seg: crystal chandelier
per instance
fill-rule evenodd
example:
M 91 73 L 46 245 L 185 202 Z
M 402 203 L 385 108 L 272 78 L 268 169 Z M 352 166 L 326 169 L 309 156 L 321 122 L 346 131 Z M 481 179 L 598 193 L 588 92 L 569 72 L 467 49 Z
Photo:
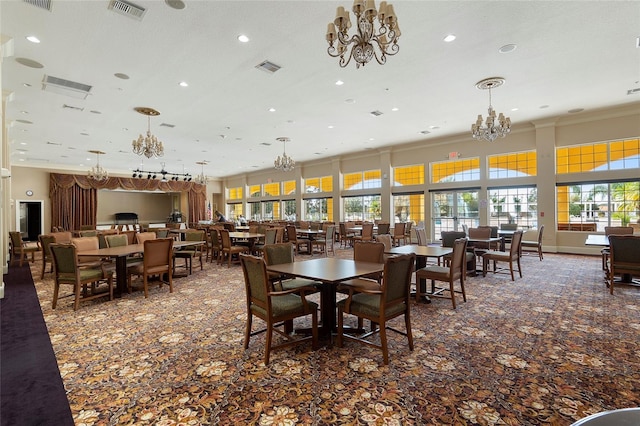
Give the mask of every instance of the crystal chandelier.
M 329 44 L 327 51 L 331 57 L 340 57 L 339 63 L 340 67 L 346 67 L 352 58 L 355 60 L 357 69 L 375 58 L 379 64 L 385 64 L 387 55 L 392 56 L 400 50 L 397 42 L 400 35 L 397 19 L 392 5 L 383 0 L 380 4 L 380 8 L 376 12 L 374 0 L 355 0 L 352 7 L 357 26 L 357 32 L 350 37 L 348 32 L 352 24 L 349 13 L 341 6 L 337 8 L 334 21 L 328 24 L 326 39 Z M 379 26 L 377 33 L 375 29 L 375 19 L 377 15 Z M 351 44 L 351 50 L 348 49 Z M 337 42 L 337 46 L 333 45 Z
M 97 181 L 103 181 L 108 179 L 108 173 L 105 169 L 101 167 L 99 161 L 99 157 L 101 154 L 105 154 L 105 152 L 97 150 L 91 150 L 88 152 L 96 154 L 97 158 L 97 164 L 89 170 L 87 175 L 89 179 Z
M 283 143 L 283 152 L 282 156 L 278 156 L 274 162 L 274 166 L 276 170 L 285 171 L 283 172 L 288 172 L 294 169 L 295 165 L 295 161 L 291 157 L 287 156 L 286 151 L 286 142 L 289 142 L 291 140 L 287 137 L 280 137 L 275 139 Z
M 196 176 L 195 178 L 195 182 L 199 184 L 205 185 L 207 182 L 207 177 L 204 173 L 203 166 L 208 164 L 208 162 L 206 161 L 200 161 L 195 163 L 201 165 L 201 174 Z
M 472 124 L 471 130 L 473 139 L 484 140 L 492 142 L 499 137 L 504 138 L 511 130 L 511 121 L 509 117 L 505 117 L 501 112 L 496 119 L 496 114 L 491 104 L 491 89 L 501 86 L 506 80 L 500 77 L 493 77 L 479 81 L 476 85 L 477 89 L 489 90 L 489 99 L 488 116 L 487 116 L 485 125 L 483 128 L 483 119 L 482 115 L 478 115 L 476 123 Z
M 150 131 L 150 117 L 160 115 L 160 112 L 152 108 L 144 107 L 136 107 L 135 111 L 148 117 L 148 129 L 144 138 L 141 133 L 138 138 L 132 142 L 133 152 L 138 155 L 144 155 L 148 158 L 155 157 L 162 157 L 164 153 L 163 143 L 156 138 L 156 136 L 152 135 Z

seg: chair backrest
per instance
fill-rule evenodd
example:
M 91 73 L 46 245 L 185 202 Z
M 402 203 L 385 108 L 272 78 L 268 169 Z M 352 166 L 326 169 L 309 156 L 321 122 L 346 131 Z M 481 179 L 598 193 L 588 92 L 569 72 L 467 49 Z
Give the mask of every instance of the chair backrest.
M 373 232 L 374 224 L 372 223 L 364 223 L 362 226 L 362 232 L 361 234 L 363 238 L 372 238 L 373 236 Z
M 185 237 L 184 240 L 187 241 L 204 241 L 205 239 L 205 231 L 203 230 L 192 230 L 190 231 L 185 233 Z
M 312 230 L 317 231 L 321 229 L 321 224 L 318 222 L 310 222 L 310 230 Z
M 70 244 L 71 242 L 72 237 L 72 233 L 68 231 L 64 231 L 60 232 L 53 232 L 49 235 L 53 235 L 55 239 L 55 242 L 59 244 Z
M 116 235 L 107 235 L 105 236 L 105 240 L 107 247 L 119 247 L 128 245 L 128 239 L 126 235 L 118 234 Z
M 344 222 L 340 222 L 339 225 L 339 230 L 341 237 L 346 235 L 346 224 Z
M 378 226 L 378 235 L 387 234 L 389 234 L 390 228 L 390 223 L 388 222 L 379 222 L 377 226 Z
M 264 246 L 264 258 L 267 265 L 276 265 L 280 264 L 293 263 L 295 258 L 293 245 L 290 243 L 278 243 L 276 244 L 268 244 Z
M 612 266 L 612 270 L 618 265 L 624 266 L 627 265 L 637 265 L 640 258 L 640 236 L 615 234 L 611 234 L 609 238 L 610 250 L 610 261 Z
M 137 231 L 135 230 L 125 230 L 127 231 L 123 231 L 119 234 L 124 235 L 128 236 L 127 237 L 128 245 L 135 244 Z
M 97 230 L 93 229 L 95 230 L 80 230 L 79 233 L 80 237 L 93 237 L 98 235 L 98 234 Z
M 468 230 L 468 234 L 469 238 L 487 239 L 491 237 L 491 229 L 488 227 L 479 227 L 477 228 L 469 228 Z
M 390 234 L 386 233 L 387 234 L 378 234 L 376 237 L 376 242 L 383 243 L 384 245 L 385 251 L 391 250 L 393 246 L 392 238 Z
M 265 245 L 271 244 L 275 244 L 276 243 L 277 229 L 273 228 L 269 228 L 264 231 L 265 236 Z
M 99 249 L 99 241 L 97 235 L 92 237 L 79 237 L 71 239 L 71 244 L 74 245 L 78 254 L 82 254 L 82 252 L 90 250 L 95 250 Z
M 406 235 L 410 235 L 410 232 L 412 228 L 413 224 L 413 223 L 411 220 L 410 222 L 406 222 L 405 229 L 405 233 Z
M 268 317 L 271 313 L 269 299 L 269 284 L 265 261 L 261 258 L 244 254 L 240 254 L 240 259 L 243 271 L 248 309 L 253 305 L 265 311 Z
M 384 253 L 385 247 L 383 243 L 379 242 L 357 241 L 354 245 L 354 255 L 353 259 L 356 261 L 370 262 L 375 263 L 384 263 Z
M 23 246 L 23 243 L 21 233 L 17 231 L 10 231 L 9 234 L 11 243 L 14 248 L 19 248 Z
M 517 230 L 518 228 L 518 224 L 516 223 L 501 223 L 499 229 L 502 230 Z
M 538 235 L 537 239 L 539 244 L 543 243 L 542 242 L 542 238 L 544 229 L 544 225 L 541 225 L 539 228 Z
M 464 237 L 455 240 L 453 244 L 453 251 L 451 260 L 450 265 L 450 278 L 453 280 L 457 280 L 464 274 L 466 258 L 466 251 L 468 240 Z
M 168 265 L 169 271 L 170 271 L 172 265 L 173 251 L 173 239 L 169 238 L 162 239 L 152 239 L 144 241 L 143 267 L 146 268 Z
M 86 224 L 80 226 L 80 230 L 95 230 L 97 226 Z
M 221 243 L 220 234 L 219 236 L 220 229 L 211 227 L 210 232 L 209 232 L 211 244 L 213 248 L 217 249 L 221 248 Z
M 415 254 L 407 254 L 388 257 L 385 262 L 382 282 L 381 287 L 382 294 L 381 301 L 381 306 L 386 307 L 402 303 L 406 304 L 406 309 L 409 309 L 409 302 L 411 283 L 411 279 L 415 263 Z
M 141 232 L 143 233 L 138 233 L 136 236 L 136 242 L 139 244 L 143 244 L 145 241 L 159 238 L 155 232 Z
M 606 236 L 613 235 L 628 235 L 633 234 L 633 230 L 634 231 L 632 227 L 624 226 L 605 226 L 604 231 Z
M 297 234 L 296 227 L 292 225 L 288 225 L 286 228 L 288 240 L 290 242 L 297 242 Z
M 299 221 L 299 228 L 302 229 L 306 230 L 309 229 L 310 225 L 311 224 L 307 221 Z
M 419 246 L 426 246 L 428 245 L 428 241 L 426 233 L 426 230 L 423 228 L 415 228 L 415 232 L 417 237 L 417 241 Z
M 394 226 L 394 230 L 393 235 L 396 236 L 401 236 L 405 235 L 405 233 L 406 223 L 395 223 Z
M 278 226 L 273 229 L 276 229 L 276 243 L 281 243 L 284 241 L 284 237 L 285 227 L 281 226 Z
M 229 233 L 230 232 L 226 229 L 223 229 L 219 230 L 219 235 L 221 242 L 221 246 L 223 249 L 227 249 L 231 248 L 231 241 Z
M 77 275 L 78 266 L 77 265 L 77 249 L 75 245 L 71 244 L 53 244 L 50 246 L 53 262 L 54 274 L 56 278 L 61 276 L 70 279 L 74 279 Z
M 42 234 L 38 236 L 38 238 L 39 242 L 42 249 L 43 255 L 46 259 L 50 259 L 51 257 L 50 245 L 56 243 L 55 238 L 53 235 L 49 234 Z
M 491 230 L 490 235 L 490 237 L 495 238 L 498 236 L 498 226 L 493 226 L 481 225 L 476 228 L 478 228 L 482 229 L 487 228 Z
M 165 238 L 169 237 L 169 229 L 159 229 L 155 231 L 155 233 L 157 238 Z
M 465 232 L 459 231 L 442 231 L 441 234 L 442 247 L 454 247 L 454 242 L 458 239 L 467 237 L 466 236 Z
M 510 257 L 513 259 L 517 259 L 521 254 L 521 244 L 522 240 L 523 232 L 522 230 L 519 230 L 515 231 L 512 237 L 510 249 Z
M 469 228 L 467 224 L 462 224 L 461 226 L 463 231 L 466 233 L 464 234 L 468 236 L 468 230 Z

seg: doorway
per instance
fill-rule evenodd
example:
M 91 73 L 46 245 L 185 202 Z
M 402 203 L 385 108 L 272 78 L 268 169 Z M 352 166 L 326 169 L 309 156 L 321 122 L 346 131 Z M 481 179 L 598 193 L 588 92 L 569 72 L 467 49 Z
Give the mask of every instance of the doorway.
M 17 231 L 21 232 L 24 241 L 38 241 L 38 236 L 43 233 L 44 226 L 42 210 L 43 212 L 43 201 L 18 201 L 18 205 L 16 211 L 16 223 Z
M 476 227 L 479 223 L 479 214 L 478 189 L 467 189 L 465 190 L 457 190 L 436 192 L 432 192 L 432 229 L 433 235 L 431 236 L 432 240 L 439 239 L 442 231 L 462 231 L 462 224 L 471 227 Z

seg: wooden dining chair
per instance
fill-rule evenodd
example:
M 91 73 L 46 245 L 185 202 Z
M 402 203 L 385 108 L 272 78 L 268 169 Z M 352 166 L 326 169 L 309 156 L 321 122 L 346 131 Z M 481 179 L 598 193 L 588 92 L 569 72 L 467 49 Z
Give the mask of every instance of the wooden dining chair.
M 184 240 L 192 242 L 203 241 L 203 244 L 190 245 L 174 252 L 174 263 L 173 267 L 175 271 L 175 259 L 184 259 L 185 263 L 184 264 L 185 269 L 187 269 L 189 274 L 192 274 L 192 266 L 194 259 L 198 259 L 202 271 L 203 269 L 203 264 L 202 257 L 205 241 L 205 230 L 192 230 L 185 233 Z
M 353 240 L 354 244 L 359 241 L 361 242 L 366 241 L 372 241 L 374 240 L 373 236 L 373 232 L 374 224 L 372 223 L 363 223 L 362 226 L 362 230 L 360 235 L 354 235 Z
M 519 230 L 514 232 L 509 251 L 489 250 L 482 255 L 483 263 L 483 276 L 486 276 L 489 262 L 493 262 L 493 271 L 494 273 L 507 270 L 507 268 L 497 268 L 497 262 L 508 262 L 509 266 L 508 269 L 510 273 L 512 282 L 515 280 L 514 269 L 514 264 L 517 264 L 519 276 L 522 278 L 521 257 L 521 243 L 523 231 Z
M 524 253 L 526 251 L 525 248 L 533 248 L 537 253 L 541 262 L 543 260 L 543 256 L 542 241 L 543 237 L 544 225 L 541 225 L 538 229 L 536 233 L 536 238 L 529 240 L 525 239 L 525 233 L 523 233 L 523 239 L 520 243 Z M 604 262 L 603 267 L 604 269 Z
M 616 235 L 632 235 L 634 231 L 633 227 L 623 226 L 605 226 L 604 230 L 605 236 Z M 608 271 L 608 260 L 610 252 L 610 247 L 606 247 L 601 250 L 602 264 L 602 268 L 604 271 Z
M 324 237 L 314 239 L 312 242 L 312 247 L 317 246 L 326 257 L 330 251 L 335 257 L 335 251 L 334 247 L 335 239 L 335 226 L 328 226 Z
M 76 246 L 72 244 L 51 244 L 50 248 L 53 261 L 54 279 L 54 291 L 52 305 L 52 309 L 56 309 L 61 285 L 71 285 L 74 291 L 69 295 L 74 297 L 74 311 L 78 309 L 80 301 L 86 301 L 108 296 L 109 300 L 113 300 L 113 273 L 105 269 L 101 263 L 97 263 L 90 266 L 82 266 L 79 264 Z M 107 286 L 106 291 L 102 289 L 103 282 Z
M 21 268 L 23 266 L 23 262 L 25 259 L 29 263 L 28 256 L 29 254 L 31 258 L 31 262 L 35 262 L 35 253 L 40 251 L 40 245 L 36 243 L 34 244 L 28 244 L 23 242 L 21 233 L 17 231 L 9 231 L 11 247 L 11 260 L 10 264 L 13 265 L 18 261 Z
M 153 239 L 144 241 L 143 262 L 127 269 L 127 289 L 130 294 L 132 287 L 132 276 L 142 276 L 143 282 L 144 298 L 148 298 L 149 277 L 159 275 L 158 283 L 161 288 L 163 284 L 169 284 L 169 293 L 173 293 L 173 285 L 172 281 L 173 275 L 173 239 L 169 238 Z M 163 280 L 163 276 L 167 276 L 166 281 Z
M 394 245 L 399 246 L 401 241 L 402 241 L 402 245 L 406 243 L 406 235 L 405 231 L 406 227 L 406 223 L 400 222 L 399 223 L 395 223 L 394 226 L 392 237 L 394 244 Z
M 453 309 L 456 309 L 456 293 L 462 294 L 463 299 L 466 303 L 465 280 L 465 267 L 467 248 L 467 238 L 457 238 L 453 245 L 453 252 L 448 266 L 436 265 L 429 265 L 416 271 L 416 282 L 418 283 L 422 280 L 431 280 L 431 291 L 427 294 L 431 297 L 437 297 L 448 298 L 452 300 Z M 416 300 L 421 300 L 423 295 L 421 285 L 416 284 Z M 435 284 L 436 281 L 448 283 L 448 285 L 440 287 Z M 455 289 L 455 283 L 459 281 L 459 290 Z
M 250 249 L 248 246 L 236 245 L 232 244 L 228 229 L 219 229 L 219 235 L 221 239 L 222 247 L 222 263 L 226 258 L 228 269 L 233 261 L 240 263 L 239 254 L 244 253 L 249 253 Z
M 311 340 L 313 349 L 318 348 L 318 304 L 307 300 L 306 295 L 317 290 L 309 287 L 300 287 L 287 290 L 277 291 L 273 290 L 268 278 L 265 262 L 263 258 L 240 253 L 239 254 L 244 276 L 246 297 L 247 315 L 244 342 L 244 350 L 248 349 L 250 337 L 259 333 L 266 332 L 264 361 L 265 365 L 269 364 L 271 351 Z M 312 336 L 296 339 L 291 333 L 278 329 L 279 325 L 288 323 L 299 317 L 304 317 L 310 315 L 312 320 Z M 263 320 L 266 324 L 266 328 L 252 333 L 252 325 L 254 316 Z M 273 345 L 273 332 L 277 332 L 287 340 L 283 343 Z
M 43 279 L 46 271 L 46 266 L 48 262 L 51 267 L 50 272 L 53 272 L 53 259 L 51 254 L 50 245 L 56 243 L 54 235 L 48 234 L 43 234 L 38 236 L 39 243 L 42 251 L 42 260 L 41 279 Z
M 610 294 L 613 296 L 615 279 L 617 275 L 623 276 L 627 275 L 630 281 L 634 275 L 636 276 L 640 275 L 640 236 L 616 234 L 611 234 L 609 238 L 610 249 L 608 270 L 608 283 Z
M 347 286 L 348 296 L 337 303 L 338 311 L 338 328 L 337 347 L 343 347 L 344 338 L 356 341 L 363 344 L 381 349 L 383 353 L 383 361 L 386 366 L 389 362 L 388 346 L 386 330 L 390 330 L 407 337 L 410 350 L 414 348 L 411 328 L 410 313 L 410 297 L 411 279 L 415 262 L 415 254 L 408 254 L 386 258 L 382 283 L 378 289 L 366 289 Z M 344 333 L 344 314 L 353 315 L 360 319 L 369 319 L 372 324 L 372 330 L 367 333 L 357 336 Z M 387 326 L 387 321 L 400 316 L 404 316 L 405 322 L 405 332 Z M 380 344 L 367 339 L 377 333 L 380 337 Z
M 292 263 L 295 261 L 294 248 L 291 242 L 283 243 L 269 244 L 264 247 L 264 259 L 267 266 Z M 307 287 L 318 289 L 322 283 L 302 278 L 284 276 L 278 273 L 272 272 L 268 272 L 268 278 L 273 284 L 275 289 L 280 290 L 287 290 L 299 287 Z

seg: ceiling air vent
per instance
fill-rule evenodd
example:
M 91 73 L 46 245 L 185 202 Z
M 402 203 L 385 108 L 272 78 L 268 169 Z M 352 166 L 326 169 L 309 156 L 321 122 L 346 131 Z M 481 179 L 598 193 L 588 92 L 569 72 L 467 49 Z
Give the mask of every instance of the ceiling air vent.
M 63 104 L 63 109 L 70 109 L 78 111 L 83 111 L 84 109 L 84 108 L 73 106 L 65 104 Z
M 65 95 L 79 99 L 86 99 L 90 92 L 92 86 L 59 78 L 45 75 L 43 83 L 43 90 Z
M 262 70 L 269 73 L 274 73 L 280 69 L 281 67 L 267 60 L 266 60 L 255 66 L 255 68 Z
M 163 127 L 165 127 L 174 128 L 175 126 L 176 125 L 165 123 L 163 123 L 158 126 Z
M 146 12 L 146 9 L 127 1 L 121 0 L 110 0 L 108 8 L 118 13 L 141 21 L 143 17 Z
M 376 110 L 369 113 L 373 116 L 380 116 L 384 113 L 380 112 L 382 111 Z
M 22 0 L 26 3 L 48 11 L 51 11 L 51 0 Z
M 627 95 L 630 95 L 640 93 L 640 88 L 634 88 L 636 89 L 631 89 L 627 91 Z

